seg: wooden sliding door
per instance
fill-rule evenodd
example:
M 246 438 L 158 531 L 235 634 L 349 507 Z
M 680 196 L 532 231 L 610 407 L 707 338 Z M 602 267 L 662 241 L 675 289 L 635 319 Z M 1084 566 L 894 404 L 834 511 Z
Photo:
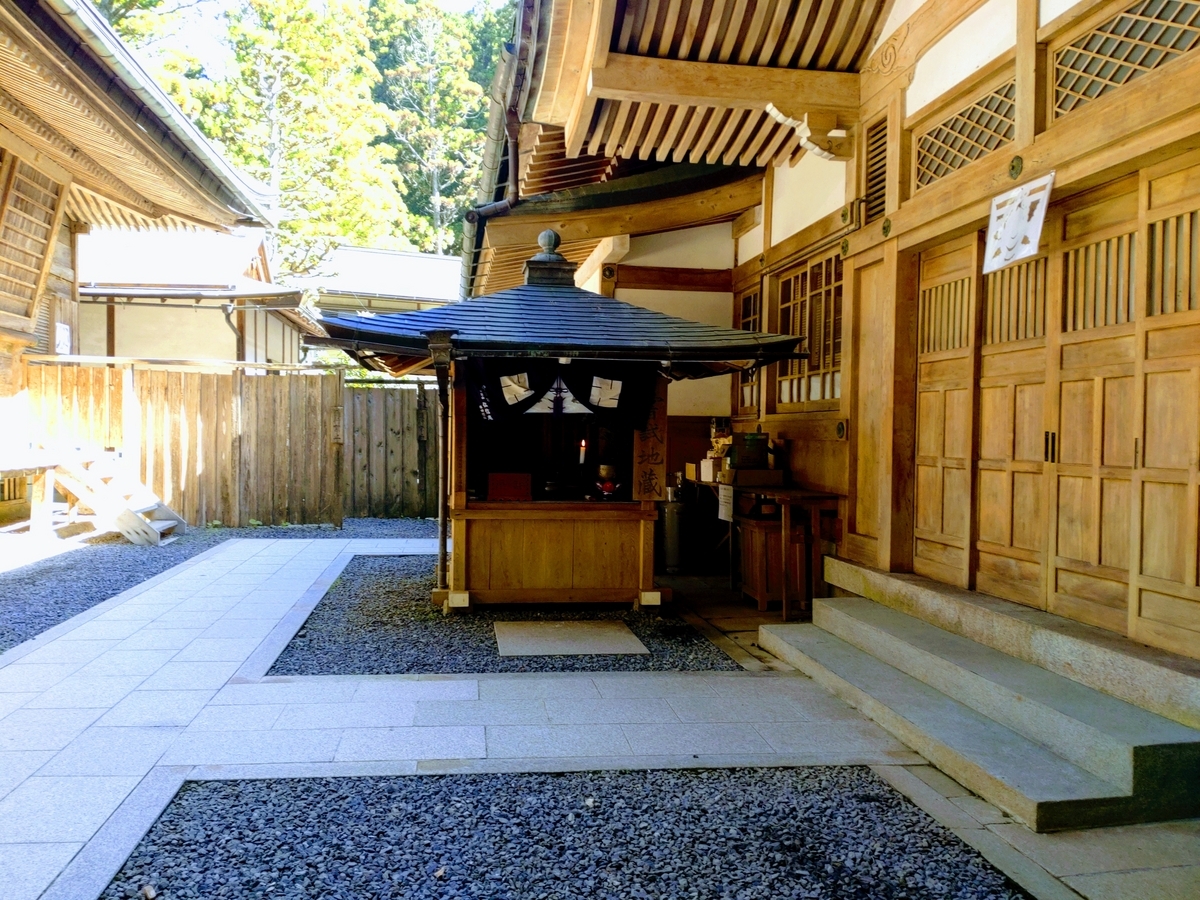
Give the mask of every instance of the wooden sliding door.
M 945 583 L 966 587 L 970 585 L 972 500 L 978 363 L 978 294 L 981 244 L 978 234 L 971 234 L 921 254 L 918 311 L 918 357 L 914 571 Z
M 979 591 L 1044 609 L 1045 604 L 1046 515 L 1045 484 L 1046 290 L 1047 258 L 1040 257 L 984 277 L 983 335 L 979 384 L 979 437 L 976 463 L 975 586 Z
M 1132 341 L 1137 361 L 1129 395 L 1133 422 L 1126 438 L 1135 454 L 1131 491 L 1132 528 L 1128 628 L 1131 637 L 1180 653 L 1200 658 L 1200 584 L 1198 580 L 1198 521 L 1200 517 L 1200 154 L 1193 153 L 1141 173 L 1146 296 Z
M 1130 537 L 1130 492 L 1132 475 L 1135 331 L 1138 289 L 1137 180 L 1134 176 L 1077 197 L 1056 209 L 1046 224 L 1050 232 L 1053 321 L 1050 330 L 1051 351 L 1048 366 L 1050 417 L 1044 450 L 1052 474 L 1049 494 L 1052 567 L 1048 595 L 1048 610 L 1084 622 L 1124 633 L 1126 627 Z

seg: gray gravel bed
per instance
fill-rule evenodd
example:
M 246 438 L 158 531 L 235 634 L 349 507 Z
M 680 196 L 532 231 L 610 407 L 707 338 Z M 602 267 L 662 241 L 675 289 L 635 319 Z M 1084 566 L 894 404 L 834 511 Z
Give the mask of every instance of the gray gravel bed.
M 429 602 L 434 570 L 434 557 L 355 557 L 272 666 L 268 675 L 326 675 L 616 671 L 741 671 L 737 663 L 676 615 L 619 608 L 582 608 L 569 606 L 481 607 L 447 616 Z M 567 620 L 623 620 L 648 649 L 650 654 L 523 657 L 499 657 L 493 625 L 496 621 Z
M 436 522 L 420 519 L 346 519 L 342 529 L 326 526 L 309 526 L 226 528 L 197 528 L 160 547 L 136 546 L 118 535 L 105 535 L 67 553 L 0 574 L 0 653 L 75 615 L 226 540 L 237 538 L 436 538 Z
M 626 900 L 791 900 L 805 897 L 826 900 L 1028 900 L 1028 896 L 955 836 L 863 767 L 301 779 L 187 783 L 147 834 L 102 895 L 105 900 L 136 897 L 148 885 L 164 900 L 191 898 L 468 898 L 482 900 Z

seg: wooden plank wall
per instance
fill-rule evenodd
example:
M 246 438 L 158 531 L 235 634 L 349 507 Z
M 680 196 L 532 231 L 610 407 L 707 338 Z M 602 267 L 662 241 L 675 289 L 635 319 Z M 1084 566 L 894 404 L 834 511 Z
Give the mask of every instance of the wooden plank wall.
M 437 399 L 435 386 L 418 384 L 386 387 L 366 386 L 346 386 L 344 393 L 346 451 L 344 513 L 346 517 L 431 517 L 437 514 Z
M 217 522 L 233 527 L 252 524 L 342 523 L 345 468 L 342 448 L 344 391 L 341 375 L 248 375 L 101 367 L 29 366 L 28 386 L 33 438 L 37 445 L 85 453 L 119 449 L 142 481 L 193 526 Z

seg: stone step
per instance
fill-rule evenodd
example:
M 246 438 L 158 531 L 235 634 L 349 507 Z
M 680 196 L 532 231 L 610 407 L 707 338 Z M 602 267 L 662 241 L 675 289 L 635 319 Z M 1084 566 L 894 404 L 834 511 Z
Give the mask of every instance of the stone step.
M 863 598 L 817 599 L 814 604 L 814 624 L 888 664 L 1032 740 L 1103 779 L 1133 793 L 1178 792 L 1195 798 L 1200 813 L 1200 732 L 1006 654 Z
M 759 645 L 810 676 L 839 697 L 859 709 L 957 781 L 1034 830 L 1047 831 L 1130 823 L 1152 819 L 1129 793 L 1062 758 L 1046 748 L 813 625 L 782 624 L 760 626 Z
M 825 581 L 849 593 L 869 599 L 1022 660 L 1192 728 L 1200 728 L 1200 661 L 1142 645 L 1122 636 L 1023 605 L 952 587 L 913 574 L 889 573 L 844 560 L 825 557 Z

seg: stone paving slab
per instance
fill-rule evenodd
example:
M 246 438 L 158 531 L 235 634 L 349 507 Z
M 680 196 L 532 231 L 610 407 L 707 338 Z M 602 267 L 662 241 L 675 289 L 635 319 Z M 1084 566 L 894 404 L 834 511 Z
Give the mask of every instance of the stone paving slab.
M 623 621 L 531 621 L 527 622 L 495 622 L 494 626 L 499 655 L 503 657 L 614 654 L 646 654 L 650 652 Z
M 184 780 L 511 771 L 869 764 L 900 771 L 925 761 L 862 716 L 798 674 L 702 673 L 266 677 L 264 673 L 346 563 L 358 553 L 397 555 L 434 552 L 434 541 L 234 540 L 220 545 L 0 655 L 0 898 L 95 898 Z M 977 841 L 984 826 L 915 776 L 910 780 L 938 798 Z

